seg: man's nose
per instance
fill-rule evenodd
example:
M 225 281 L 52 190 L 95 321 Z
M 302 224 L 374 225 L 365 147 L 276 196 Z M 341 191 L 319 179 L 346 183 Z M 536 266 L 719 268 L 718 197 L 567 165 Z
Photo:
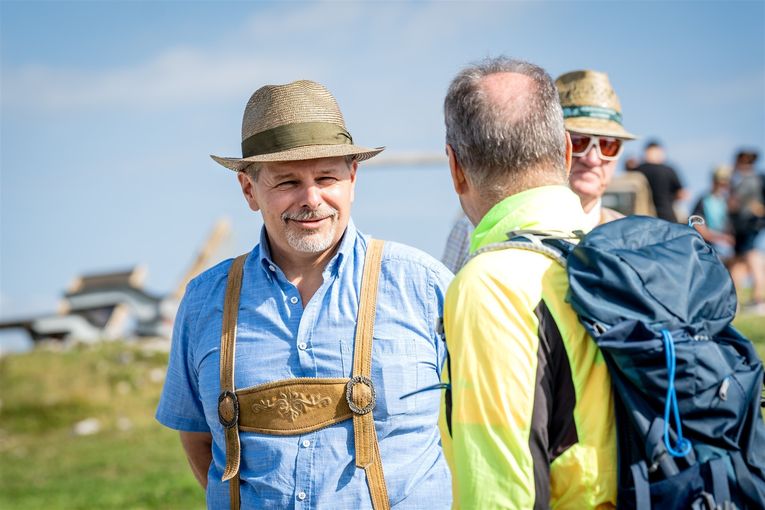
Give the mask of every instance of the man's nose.
M 311 184 L 304 187 L 303 192 L 301 199 L 301 206 L 306 207 L 313 209 L 319 206 L 322 202 L 321 191 L 319 187 L 315 185 Z
M 603 162 L 599 156 L 597 148 L 593 144 L 585 154 L 582 158 L 588 165 L 593 166 L 597 166 Z

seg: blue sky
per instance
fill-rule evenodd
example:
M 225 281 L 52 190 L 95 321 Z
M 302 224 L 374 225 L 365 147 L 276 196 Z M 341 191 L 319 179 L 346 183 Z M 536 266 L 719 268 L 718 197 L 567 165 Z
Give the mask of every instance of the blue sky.
M 569 70 L 589 68 L 608 72 L 622 102 L 625 127 L 640 136 L 660 138 L 694 196 L 705 188 L 712 165 L 729 162 L 740 145 L 765 151 L 765 2 L 278 2 L 9 2 L 0 2 L 0 108 L 0 318 L 54 310 L 62 291 L 76 274 L 145 264 L 149 269 L 148 288 L 161 293 L 173 288 L 217 218 L 229 216 L 235 231 L 229 254 L 248 251 L 257 241 L 261 220 L 247 209 L 233 174 L 212 162 L 208 154 L 235 156 L 239 152 L 241 114 L 249 95 L 261 85 L 307 78 L 322 82 L 336 95 L 355 140 L 365 146 L 387 145 L 387 153 L 443 152 L 442 98 L 451 78 L 463 65 L 489 55 L 507 54 L 543 65 L 554 77 Z M 406 242 L 439 257 L 456 207 L 446 168 L 361 167 L 353 216 L 359 228 L 378 237 Z M 643 144 L 634 141 L 626 154 L 637 154 Z

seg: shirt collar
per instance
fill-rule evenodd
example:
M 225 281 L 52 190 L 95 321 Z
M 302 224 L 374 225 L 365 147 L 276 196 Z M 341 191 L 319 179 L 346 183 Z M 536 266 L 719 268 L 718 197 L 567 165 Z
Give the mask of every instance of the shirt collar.
M 493 206 L 480 221 L 472 235 L 470 249 L 471 253 L 488 244 L 507 240 L 507 233 L 516 230 L 554 230 L 571 231 L 583 229 L 586 223 L 579 197 L 566 186 L 554 185 L 534 188 L 509 196 Z
M 591 230 L 600 224 L 602 217 L 602 200 L 599 198 L 593 207 L 589 212 L 585 212 L 587 230 Z
M 356 239 L 358 235 L 356 228 L 352 219 L 349 218 L 348 224 L 344 233 L 340 240 L 340 244 L 337 251 L 325 268 L 324 273 L 337 274 L 342 268 L 345 261 L 352 253 Z M 271 268 L 278 267 L 271 257 L 267 233 L 264 224 L 260 232 L 259 250 L 260 266 L 270 280 L 275 272 Z

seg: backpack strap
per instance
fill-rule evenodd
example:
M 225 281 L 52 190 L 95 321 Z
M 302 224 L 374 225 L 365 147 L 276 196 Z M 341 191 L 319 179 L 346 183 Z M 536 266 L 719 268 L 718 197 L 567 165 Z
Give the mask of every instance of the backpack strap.
M 722 508 L 725 502 L 730 502 L 731 500 L 726 464 L 724 458 L 720 457 L 710 461 L 709 465 L 712 477 L 713 492 L 715 503 Z
M 560 231 L 522 230 L 515 230 L 507 233 L 508 240 L 489 244 L 472 253 L 465 263 L 483 253 L 513 248 L 540 253 L 554 260 L 565 269 L 567 265 L 567 258 L 575 246 L 569 239 L 581 240 L 584 236 L 583 232 L 579 230 L 571 232 Z
M 635 490 L 635 510 L 651 510 L 650 489 L 647 465 L 644 461 L 640 461 L 630 466 Z

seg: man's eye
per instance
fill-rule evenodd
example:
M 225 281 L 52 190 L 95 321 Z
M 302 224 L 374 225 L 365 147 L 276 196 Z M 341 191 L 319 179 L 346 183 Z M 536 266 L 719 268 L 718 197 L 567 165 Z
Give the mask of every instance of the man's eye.
M 282 181 L 276 184 L 277 189 L 278 188 L 286 188 L 293 187 L 296 183 L 296 181 L 288 180 L 290 181 Z
M 329 176 L 324 176 L 326 177 L 319 177 L 318 182 L 325 184 L 329 184 L 333 183 L 337 181 L 337 178 Z

